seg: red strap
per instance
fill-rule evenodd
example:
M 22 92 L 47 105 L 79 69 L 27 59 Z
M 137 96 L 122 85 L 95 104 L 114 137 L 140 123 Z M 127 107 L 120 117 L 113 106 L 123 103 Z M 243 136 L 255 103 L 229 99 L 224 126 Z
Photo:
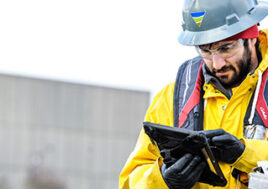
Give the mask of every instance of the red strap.
M 256 107 L 257 111 L 259 114 L 263 122 L 265 127 L 268 127 L 268 110 L 267 103 L 264 97 L 264 90 L 267 82 L 268 70 L 266 70 L 263 75 L 262 82 L 260 88 L 259 95 L 257 101 Z
M 200 93 L 202 85 L 202 70 L 203 60 L 200 66 L 197 79 L 194 90 L 181 112 L 179 118 L 179 128 L 183 125 L 187 118 L 190 112 L 195 106 L 199 104 L 200 98 Z

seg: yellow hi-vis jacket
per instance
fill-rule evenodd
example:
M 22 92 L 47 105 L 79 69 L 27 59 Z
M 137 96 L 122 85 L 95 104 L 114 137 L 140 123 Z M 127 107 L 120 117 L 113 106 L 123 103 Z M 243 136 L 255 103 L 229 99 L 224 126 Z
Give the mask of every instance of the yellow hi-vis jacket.
M 259 77 L 258 70 L 262 73 L 268 68 L 268 61 L 267 40 L 268 30 L 263 30 L 260 34 L 259 38 L 260 42 L 260 49 L 262 56 L 262 60 L 258 67 L 253 74 L 249 74 L 239 86 L 232 89 L 233 95 L 229 101 L 221 92 L 220 92 L 211 85 L 206 83 L 202 86 L 205 92 L 203 98 L 206 103 L 204 113 L 204 130 L 208 130 L 221 128 L 240 139 L 245 145 L 245 150 L 235 163 L 230 164 L 219 162 L 221 168 L 228 182 L 225 187 L 216 187 L 202 183 L 196 183 L 193 188 L 196 189 L 204 189 L 215 188 L 224 189 L 247 188 L 247 186 L 241 183 L 235 178 L 231 174 L 234 168 L 246 173 L 252 172 L 253 168 L 257 166 L 258 161 L 268 160 L 268 140 L 261 140 L 247 139 L 243 138 L 243 122 L 249 102 L 254 91 Z M 168 187 L 162 177 L 160 169 L 163 163 L 163 159 L 160 154 L 159 150 L 156 146 L 152 144 L 149 138 L 142 128 L 134 150 L 129 157 L 120 175 L 119 182 L 119 189 L 166 189 Z M 145 118 L 145 121 L 163 125 L 173 126 L 173 103 L 174 83 L 169 83 L 161 92 L 156 95 L 147 111 Z

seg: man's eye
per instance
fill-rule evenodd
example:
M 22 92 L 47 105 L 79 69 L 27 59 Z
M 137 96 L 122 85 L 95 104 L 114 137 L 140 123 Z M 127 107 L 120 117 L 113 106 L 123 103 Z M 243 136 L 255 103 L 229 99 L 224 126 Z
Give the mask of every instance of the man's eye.
M 210 51 L 205 49 L 201 49 L 201 53 L 208 54 L 210 54 Z
M 226 47 L 222 47 L 217 50 L 217 51 L 221 53 L 225 53 L 230 51 L 230 48 Z

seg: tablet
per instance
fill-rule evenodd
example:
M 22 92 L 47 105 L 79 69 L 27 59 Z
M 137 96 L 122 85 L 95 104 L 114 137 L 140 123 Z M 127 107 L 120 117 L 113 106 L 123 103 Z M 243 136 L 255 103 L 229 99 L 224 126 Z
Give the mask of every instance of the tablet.
M 164 159 L 164 163 L 168 166 L 173 163 L 182 156 L 186 153 L 190 153 L 192 154 L 199 155 L 205 159 L 209 167 L 210 171 L 209 175 L 212 175 L 213 179 L 212 178 L 208 178 L 213 186 L 226 186 L 227 182 L 218 163 L 213 154 L 211 148 L 209 145 L 208 140 L 204 134 L 200 132 L 196 131 L 189 130 L 181 128 L 172 127 L 156 124 L 149 122 L 144 122 L 143 125 L 145 132 L 150 138 L 153 144 L 157 144 L 160 151 L 161 155 Z

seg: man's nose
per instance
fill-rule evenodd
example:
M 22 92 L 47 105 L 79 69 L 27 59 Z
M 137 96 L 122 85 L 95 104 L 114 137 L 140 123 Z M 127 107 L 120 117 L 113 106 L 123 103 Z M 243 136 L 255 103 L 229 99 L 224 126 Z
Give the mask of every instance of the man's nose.
M 213 67 L 215 70 L 219 70 L 224 66 L 225 66 L 226 63 L 224 58 L 216 54 L 211 55 L 214 57 L 212 59 L 213 63 Z

